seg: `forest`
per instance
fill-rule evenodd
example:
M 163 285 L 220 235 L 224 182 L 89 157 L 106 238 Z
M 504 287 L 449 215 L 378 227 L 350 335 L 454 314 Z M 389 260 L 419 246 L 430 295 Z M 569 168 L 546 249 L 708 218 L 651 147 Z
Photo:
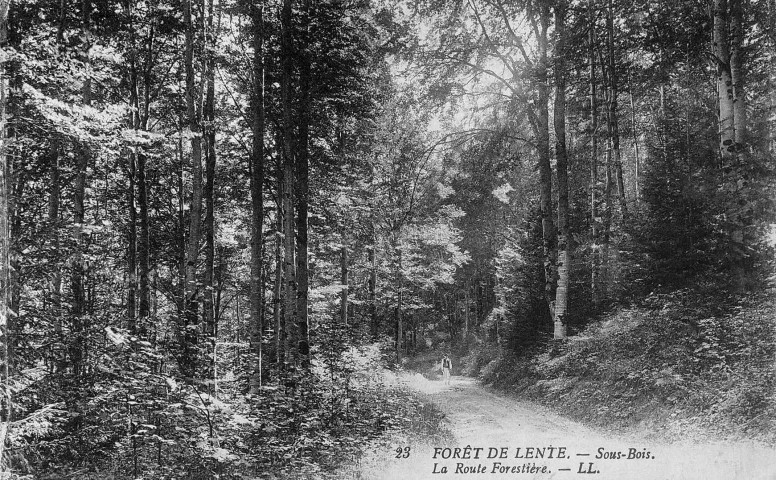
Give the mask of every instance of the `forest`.
M 127 479 L 350 478 L 341 469 L 400 437 L 450 442 L 440 409 L 397 379 L 418 373 L 433 381 L 443 353 L 453 356 L 453 371 L 593 425 L 626 430 L 644 421 L 670 438 L 687 429 L 776 443 L 776 311 L 774 307 L 776 244 L 776 0 L 0 0 L 0 477 L 4 479 Z

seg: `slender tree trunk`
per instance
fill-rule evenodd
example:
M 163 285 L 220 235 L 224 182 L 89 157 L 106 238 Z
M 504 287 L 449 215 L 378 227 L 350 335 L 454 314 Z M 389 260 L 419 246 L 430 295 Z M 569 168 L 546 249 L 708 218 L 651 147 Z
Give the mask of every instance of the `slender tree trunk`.
M 343 326 L 347 327 L 348 323 L 348 254 L 347 247 L 342 246 L 340 263 L 341 271 L 341 283 L 343 287 L 341 293 L 341 301 L 340 310 L 341 322 Z
M 139 150 L 137 157 L 137 173 L 139 216 L 139 232 L 137 246 L 139 286 L 138 293 L 139 302 L 138 315 L 139 325 L 138 332 L 144 339 L 147 334 L 151 312 L 151 291 L 150 278 L 151 274 L 150 259 L 150 234 L 148 200 L 148 187 L 146 175 L 146 154 Z
M 598 279 L 600 259 L 600 249 L 598 245 L 599 229 L 599 216 L 597 203 L 598 175 L 598 114 L 595 57 L 595 21 L 594 0 L 589 0 L 588 5 L 588 52 L 589 74 L 590 130 L 591 146 L 590 169 L 590 203 L 591 225 L 591 299 L 594 307 L 600 302 Z
M 565 115 L 566 107 L 565 38 L 565 26 L 566 6 L 564 2 L 559 2 L 555 7 L 555 26 L 557 39 L 555 50 L 555 100 L 553 113 L 556 142 L 556 158 L 558 185 L 558 281 L 555 300 L 554 339 L 566 339 L 566 319 L 570 271 L 571 253 L 569 219 L 568 178 L 568 161 L 566 147 L 566 124 Z
M 10 259 L 10 310 L 16 314 L 7 318 L 6 330 L 9 335 L 6 345 L 7 349 L 7 362 L 10 370 L 14 371 L 16 346 L 19 340 L 24 327 L 21 317 L 22 270 L 21 257 L 17 247 Z M 20 238 L 22 233 L 22 217 L 19 202 L 24 196 L 27 175 L 24 159 L 20 159 L 8 166 L 7 161 L 0 161 L 0 169 L 6 166 L 4 179 L 13 179 L 13 186 L 6 185 L 6 192 L 12 193 L 13 197 L 8 199 L 8 219 L 11 239 Z M 15 89 L 21 89 L 21 77 L 18 73 L 18 67 L 12 62 L 0 66 L 0 113 L 0 156 L 6 155 L 7 142 L 13 142 L 16 137 L 16 128 L 10 123 L 4 131 L 6 107 L 9 111 L 9 116 L 13 119 L 16 109 L 13 103 L 8 104 L 3 95 L 8 93 L 8 88 L 4 86 L 3 79 L 8 77 L 7 84 Z M 7 34 L 8 43 L 17 48 L 20 42 L 19 34 L 13 34 L 13 30 Z M 0 48 L 4 45 L 2 36 L 9 26 L 0 20 Z M 57 276 L 59 283 L 61 293 L 61 277 Z
M 292 40 L 292 6 L 293 0 L 284 0 L 281 12 L 281 61 L 282 65 L 281 86 L 283 161 L 283 186 L 284 234 L 284 306 L 285 337 L 284 347 L 286 364 L 297 365 L 299 360 L 297 344 L 299 337 L 296 308 L 297 304 L 297 294 L 294 209 L 295 203 L 295 196 L 294 187 L 295 181 L 294 134 L 292 110 L 292 82 L 294 58 Z
M 468 282 L 464 282 L 464 322 L 463 337 L 465 341 L 468 335 L 469 323 L 470 307 L 469 290 L 469 286 Z
M 285 342 L 284 337 L 285 328 L 283 323 L 282 310 L 283 272 L 284 264 L 282 256 L 283 252 L 281 240 L 282 239 L 283 219 L 280 206 L 278 204 L 277 213 L 277 232 L 275 236 L 275 275 L 273 293 L 273 323 L 275 327 L 275 360 L 279 368 L 283 365 L 284 359 L 284 352 L 283 347 Z
M 180 354 L 182 354 L 185 346 L 186 300 L 186 236 L 185 209 L 184 172 L 186 163 L 185 158 L 183 138 L 183 121 L 181 120 L 179 127 L 177 147 L 178 155 L 178 167 L 175 178 L 178 194 L 177 216 L 178 224 L 178 229 L 181 233 L 178 242 L 178 295 L 179 301 L 176 306 L 178 310 L 178 321 L 176 327 L 176 333 Z
M 369 310 L 371 330 L 371 336 L 373 340 L 377 339 L 379 332 L 379 327 L 377 315 L 376 294 L 377 272 L 375 249 L 376 247 L 373 236 L 373 242 L 368 251 L 368 262 L 370 267 L 368 286 L 368 292 Z
M 540 206 L 542 222 L 543 250 L 544 260 L 545 296 L 552 319 L 554 317 L 556 281 L 556 268 L 557 248 L 555 227 L 552 212 L 552 176 L 550 160 L 549 103 L 549 93 L 548 72 L 549 68 L 548 55 L 548 31 L 550 20 L 550 10 L 548 5 L 542 4 L 540 16 L 541 29 L 538 41 L 539 59 L 537 66 L 538 94 L 538 124 L 539 136 L 537 140 L 538 148 L 540 187 Z
M 397 363 L 401 364 L 403 353 L 403 319 L 402 315 L 403 303 L 403 289 L 402 272 L 403 268 L 402 261 L 402 255 L 401 251 L 395 248 L 394 251 L 398 251 L 398 259 L 396 275 L 397 289 L 397 300 L 395 316 L 396 316 L 396 353 Z
M 127 313 L 128 330 L 133 335 L 137 335 L 137 220 L 136 189 L 137 167 L 137 146 L 131 146 L 127 148 L 128 180 L 127 201 L 128 215 L 128 235 L 127 258 L 128 280 Z M 129 21 L 128 27 L 130 39 L 129 66 L 130 111 L 127 125 L 137 133 L 139 125 L 138 117 L 139 111 L 137 60 L 136 56 L 135 33 L 132 21 L 132 2 L 127 2 L 125 6 L 125 14 Z M 60 25 L 60 30 L 65 25 Z
M 76 173 L 73 192 L 73 235 L 75 247 L 75 260 L 72 267 L 71 280 L 72 303 L 71 308 L 73 337 L 70 350 L 70 356 L 74 375 L 84 374 L 85 348 L 84 316 L 86 312 L 86 295 L 84 283 L 85 272 L 84 263 L 85 240 L 83 230 L 85 215 L 86 173 L 91 152 L 87 146 L 82 145 L 76 162 Z M 85 40 L 80 55 L 88 66 L 88 56 L 91 45 L 90 17 L 91 3 L 86 0 L 82 0 L 82 35 Z M 88 75 L 82 86 L 82 103 L 86 106 L 91 106 L 91 81 Z
M 2 395 L 0 395 L 0 470 L 5 471 L 4 453 L 8 431 L 11 420 L 11 390 L 9 383 L 9 366 L 10 362 L 9 351 L 9 320 L 11 315 L 9 307 L 11 300 L 12 285 L 11 264 L 11 243 L 9 223 L 9 175 L 10 171 L 7 152 L 8 147 L 6 125 L 7 127 L 6 111 L 8 100 L 8 78 L 5 61 L 0 64 L 0 386 L 2 386 Z M 0 0 L 0 46 L 5 47 L 7 43 L 7 21 L 9 0 Z
M 613 1 L 609 0 L 607 14 L 607 33 L 609 72 L 609 115 L 611 142 L 614 172 L 616 184 L 619 207 L 622 219 L 627 219 L 627 205 L 624 187 L 620 146 L 619 124 L 617 112 L 618 102 L 618 78 L 616 66 L 614 39 L 614 22 Z
M 629 69 L 628 80 L 629 98 L 630 102 L 632 139 L 635 159 L 635 169 L 634 188 L 636 208 L 637 212 L 639 210 L 640 196 L 641 198 L 640 187 L 641 166 L 639 150 L 637 130 L 636 115 L 634 97 L 633 87 L 630 76 L 630 71 Z
M 263 221 L 264 213 L 263 194 L 264 174 L 264 60 L 264 4 L 253 7 L 253 73 L 254 79 L 251 108 L 252 116 L 252 131 L 253 139 L 250 169 L 251 173 L 250 183 L 252 207 L 251 226 L 251 261 L 250 270 L 251 274 L 250 295 L 251 321 L 250 336 L 251 352 L 257 358 L 251 368 L 250 387 L 250 394 L 258 394 L 261 382 L 262 331 L 263 333 L 262 270 Z
M 214 271 L 215 265 L 215 188 L 216 152 L 215 143 L 216 139 L 215 130 L 215 100 L 214 96 L 215 70 L 214 53 L 216 42 L 213 26 L 215 14 L 213 0 L 204 0 L 203 5 L 207 2 L 207 12 L 206 31 L 203 37 L 205 42 L 208 46 L 205 56 L 205 99 L 203 107 L 203 118 L 206 126 L 203 130 L 203 139 L 205 147 L 205 178 L 204 193 L 205 207 L 204 228 L 205 240 L 204 251 L 205 261 L 203 275 L 203 312 L 204 334 L 208 343 L 208 355 L 209 375 L 215 375 L 216 328 Z
M 51 231 L 51 244 L 54 251 L 59 251 L 60 247 L 59 222 L 59 215 L 61 190 L 60 185 L 59 146 L 60 143 L 58 138 L 52 138 L 50 148 L 49 200 L 48 207 L 48 218 Z M 55 268 L 52 278 L 51 301 L 51 313 L 54 318 L 54 327 L 55 333 L 58 337 L 62 334 L 61 311 L 61 306 L 62 280 L 59 268 Z
M 127 258 L 128 280 L 127 313 L 128 331 L 134 335 L 137 333 L 137 307 L 136 303 L 137 293 L 137 220 L 136 197 L 135 193 L 136 189 L 136 156 L 134 152 L 128 150 L 127 154 L 128 170 L 128 177 L 129 183 L 127 191 L 128 225 L 128 239 Z
M 151 306 L 150 279 L 150 237 L 148 211 L 148 188 L 146 178 L 146 156 L 142 146 L 136 146 L 132 153 L 130 186 L 131 192 L 130 207 L 131 237 L 130 248 L 132 256 L 131 276 L 134 281 L 131 285 L 132 307 L 132 331 L 146 338 Z M 153 43 L 153 24 L 149 30 L 148 45 L 149 53 L 146 58 L 146 68 L 142 78 L 143 82 L 144 101 L 141 108 L 139 79 L 140 79 L 134 26 L 129 23 L 131 48 L 130 61 L 130 101 L 132 108 L 130 119 L 130 125 L 135 131 L 146 130 L 150 109 L 151 71 L 153 62 L 151 51 Z M 137 289 L 138 305 L 137 318 L 138 326 L 134 315 L 135 289 Z M 137 205 L 139 209 L 139 219 L 135 207 L 135 182 L 137 186 Z M 131 2 L 127 3 L 128 13 L 127 18 L 131 18 Z
M 297 210 L 296 221 L 296 255 L 297 303 L 296 307 L 299 363 L 303 368 L 309 368 L 310 360 L 309 355 L 310 345 L 309 340 L 308 309 L 309 280 L 308 257 L 308 213 L 309 191 L 309 135 L 311 100 L 311 60 L 309 52 L 310 41 L 308 32 L 311 12 L 310 0 L 305 0 L 303 6 L 305 26 L 303 30 L 305 48 L 297 54 L 298 61 L 300 65 L 300 94 L 298 114 L 298 133 L 296 163 L 295 197 Z
M 137 270 L 137 205 L 136 190 L 137 168 L 137 156 L 138 146 L 131 146 L 127 148 L 127 162 L 128 188 L 127 193 L 128 227 L 127 264 L 128 276 L 127 315 L 128 330 L 133 335 L 137 335 Z M 130 108 L 128 123 L 128 127 L 137 133 L 139 125 L 138 67 L 137 63 L 135 30 L 132 20 L 132 2 L 126 2 L 125 7 L 125 15 L 128 20 L 127 28 L 129 32 L 129 78 Z M 61 38 L 64 25 L 63 18 L 57 38 Z
M 776 55 L 772 55 L 769 63 L 769 67 L 770 72 L 767 76 L 766 82 L 768 95 L 767 121 L 768 130 L 767 152 L 772 155 L 776 152 Z M 776 51 L 776 0 L 770 0 L 768 3 L 768 29 L 771 33 L 768 37 L 768 45 L 771 52 Z
M 735 148 L 734 99 L 733 83 L 730 60 L 730 48 L 728 36 L 728 7 L 727 0 L 714 0 L 713 5 L 714 24 L 713 29 L 713 43 L 717 66 L 717 87 L 719 107 L 719 147 L 724 163 L 728 163 L 732 159 Z
M 730 0 L 730 26 L 729 30 L 730 40 L 730 65 L 732 86 L 734 122 L 734 139 L 736 147 L 736 152 L 742 151 L 747 144 L 747 124 L 746 105 L 743 74 L 744 53 L 743 48 L 744 33 L 742 0 Z
M 140 147 L 137 152 L 137 177 L 139 217 L 139 233 L 137 237 L 138 277 L 138 296 L 139 300 L 138 317 L 139 324 L 138 333 L 145 339 L 149 324 L 149 319 L 151 312 L 151 292 L 150 277 L 151 273 L 150 260 L 150 234 L 148 200 L 148 187 L 146 175 L 146 154 Z M 145 130 L 147 118 L 146 116 L 140 123 L 140 128 Z M 147 84 L 146 89 L 151 88 Z
M 194 58 L 195 40 L 195 28 L 192 10 L 192 0 L 184 0 L 184 21 L 186 28 L 186 42 L 184 56 L 186 87 L 185 92 L 187 111 L 187 120 L 191 145 L 191 157 L 192 193 L 189 223 L 189 234 L 186 249 L 184 316 L 181 369 L 185 377 L 193 377 L 196 370 L 195 347 L 196 349 L 198 322 L 198 303 L 199 289 L 197 285 L 197 267 L 201 234 L 202 186 L 202 143 L 199 116 L 199 94 L 195 86 Z
M 85 272 L 84 263 L 84 255 L 85 241 L 82 229 L 85 218 L 85 199 L 86 171 L 88 163 L 89 153 L 85 146 L 78 156 L 76 177 L 74 187 L 74 217 L 73 234 L 76 252 L 71 275 L 71 283 L 72 301 L 71 305 L 72 325 L 72 336 L 70 351 L 70 359 L 74 374 L 79 375 L 83 373 L 84 349 L 85 344 L 84 317 L 86 310 L 86 295 L 84 283 Z

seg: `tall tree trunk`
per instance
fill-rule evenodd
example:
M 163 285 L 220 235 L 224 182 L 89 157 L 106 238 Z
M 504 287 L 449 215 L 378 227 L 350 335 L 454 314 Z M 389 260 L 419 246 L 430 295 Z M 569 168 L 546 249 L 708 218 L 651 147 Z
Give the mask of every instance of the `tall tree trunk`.
M 139 281 L 138 286 L 138 317 L 139 325 L 138 332 L 144 339 L 147 335 L 149 324 L 149 318 L 151 314 L 151 291 L 150 278 L 151 274 L 150 259 L 150 234 L 148 200 L 148 187 L 146 175 L 146 154 L 141 150 L 137 156 L 137 172 L 139 219 L 139 232 L 137 242 L 138 272 Z
M 202 154 L 201 129 L 199 119 L 199 93 L 195 86 L 194 58 L 195 40 L 195 28 L 192 10 L 192 0 L 185 0 L 183 5 L 186 34 L 184 60 L 186 83 L 185 94 L 187 110 L 187 120 L 191 146 L 191 162 L 192 192 L 189 223 L 189 233 L 186 249 L 184 316 L 181 365 L 181 370 L 185 377 L 194 377 L 196 369 L 196 348 L 198 324 L 198 302 L 199 290 L 197 284 L 197 268 L 201 231 L 202 189 Z
M 340 280 L 343 287 L 341 293 L 341 301 L 340 310 L 341 322 L 343 326 L 347 327 L 348 323 L 348 254 L 347 247 L 343 246 L 341 253 L 340 265 L 341 269 L 341 276 Z
M 251 257 L 250 272 L 251 276 L 250 291 L 251 325 L 250 330 L 251 353 L 256 357 L 250 371 L 250 394 L 257 394 L 261 385 L 261 367 L 263 322 L 262 281 L 262 256 L 264 207 L 263 200 L 264 168 L 264 49 L 264 4 L 253 7 L 253 75 L 254 79 L 251 105 L 253 142 L 250 162 L 251 214 Z
M 134 336 L 137 332 L 137 307 L 136 303 L 137 293 L 137 228 L 136 189 L 136 154 L 132 151 L 127 151 L 128 173 L 127 205 L 128 211 L 128 234 L 127 259 L 128 281 L 127 308 L 127 323 L 129 332 Z
M 178 302 L 176 306 L 178 311 L 178 321 L 176 327 L 176 339 L 179 343 L 177 352 L 180 356 L 184 353 L 185 341 L 186 305 L 186 237 L 185 206 L 184 173 L 186 163 L 184 150 L 183 131 L 183 120 L 181 119 L 179 127 L 177 147 L 178 159 L 178 167 L 175 173 L 175 180 L 178 193 L 177 215 L 178 225 L 178 231 L 181 233 L 178 239 L 178 276 L 178 289 L 177 296 Z M 179 357 L 182 361 L 183 356 Z
M 285 338 L 284 347 L 286 364 L 297 365 L 299 360 L 297 344 L 299 337 L 296 308 L 297 304 L 297 294 L 294 209 L 295 203 L 295 197 L 294 186 L 295 182 L 294 135 L 292 108 L 292 84 L 294 56 L 292 41 L 292 6 L 293 0 L 284 0 L 281 12 L 281 62 L 282 66 L 281 85 L 283 165 L 283 187 L 284 241 L 284 306 Z
M 85 240 L 83 232 L 85 217 L 86 174 L 89 158 L 91 153 L 88 146 L 82 144 L 76 162 L 76 172 L 73 193 L 73 235 L 75 247 L 75 253 L 71 276 L 71 285 L 72 299 L 71 308 L 73 337 L 70 349 L 70 357 L 74 374 L 80 376 L 83 372 L 85 357 L 85 347 L 84 316 L 86 312 L 86 295 L 84 283 L 85 272 L 84 261 Z M 84 62 L 88 65 L 88 57 L 91 46 L 90 15 L 91 3 L 87 0 L 82 0 L 82 36 L 84 40 L 80 54 Z M 91 106 L 91 79 L 87 76 L 82 87 L 82 103 L 86 106 Z
M 273 322 L 275 330 L 275 358 L 278 368 L 282 367 L 284 360 L 284 352 L 283 347 L 285 342 L 284 337 L 285 328 L 283 322 L 282 312 L 283 272 L 284 264 L 282 256 L 283 255 L 282 242 L 283 219 L 281 206 L 277 205 L 277 232 L 274 237 L 275 239 L 275 273 L 273 293 Z
M 627 219 L 627 205 L 624 187 L 620 146 L 619 125 L 617 112 L 618 102 L 618 78 L 617 73 L 614 40 L 614 22 L 613 1 L 609 0 L 607 12 L 607 32 L 609 75 L 609 114 L 610 130 L 614 172 L 616 184 L 618 201 L 620 212 L 622 219 Z
M 598 279 L 600 259 L 600 250 L 597 244 L 599 235 L 599 216 L 597 203 L 598 175 L 598 116 L 597 93 L 595 58 L 595 21 L 594 0 L 588 0 L 588 48 L 589 82 L 590 127 L 591 154 L 590 159 L 590 194 L 591 236 L 591 300 L 595 307 L 600 301 Z
M 727 163 L 733 156 L 735 149 L 734 98 L 730 59 L 730 48 L 728 36 L 728 9 L 727 0 L 714 0 L 713 7 L 714 22 L 713 29 L 713 43 L 717 66 L 717 89 L 719 108 L 719 147 L 723 159 L 723 163 Z
M 555 227 L 552 212 L 552 176 L 550 160 L 549 103 L 549 93 L 548 72 L 549 68 L 548 55 L 548 32 L 551 14 L 548 4 L 541 4 L 540 9 L 540 35 L 538 39 L 539 59 L 537 66 L 538 114 L 538 151 L 540 186 L 540 205 L 542 225 L 545 288 L 544 292 L 551 316 L 554 319 L 556 280 L 556 268 L 557 248 Z
M 6 128 L 7 124 L 6 111 L 8 100 L 8 78 L 5 61 L 0 64 L 0 384 L 3 388 L 0 397 L 0 469 L 5 470 L 4 455 L 6 440 L 11 419 L 11 390 L 9 386 L 9 320 L 11 315 L 9 307 L 11 300 L 11 242 L 9 224 L 9 177 L 10 169 L 8 164 Z M 7 44 L 7 21 L 9 0 L 0 0 L 0 46 L 4 48 Z
M 137 155 L 138 146 L 131 146 L 127 148 L 127 164 L 128 188 L 127 193 L 128 227 L 127 264 L 128 276 L 127 315 L 127 324 L 129 332 L 133 335 L 137 335 L 137 216 L 136 199 Z M 132 2 L 126 2 L 125 7 L 125 15 L 128 20 L 127 28 L 129 32 L 129 77 L 130 109 L 128 121 L 128 127 L 137 133 L 139 125 L 138 70 L 136 50 L 136 42 L 134 26 L 132 22 Z M 62 17 L 58 37 L 61 38 L 64 25 Z
M 204 335 L 208 344 L 208 355 L 209 375 L 215 375 L 216 321 L 214 292 L 215 244 L 215 174 L 216 167 L 215 128 L 215 104 L 214 91 L 215 69 L 214 51 L 216 46 L 216 33 L 213 28 L 215 14 L 213 0 L 203 0 L 203 8 L 207 2 L 207 20 L 203 37 L 207 46 L 205 55 L 205 99 L 203 107 L 203 118 L 206 126 L 203 130 L 203 139 L 205 146 L 205 184 L 204 189 L 205 211 L 204 225 L 205 242 L 204 251 L 205 261 L 203 275 L 203 311 Z
M 375 248 L 374 234 L 372 237 L 372 244 L 368 251 L 368 261 L 370 270 L 369 272 L 368 291 L 369 311 L 371 331 L 371 336 L 373 340 L 377 339 L 379 332 L 379 326 L 377 316 L 376 293 L 377 274 Z
M 632 139 L 635 159 L 634 188 L 634 194 L 637 212 L 639 209 L 640 199 L 641 195 L 640 188 L 641 166 L 640 159 L 638 140 L 634 94 L 629 69 L 628 78 L 628 83 L 631 117 L 631 123 Z
M 59 251 L 60 247 L 59 222 L 59 214 L 61 189 L 60 184 L 59 147 L 60 143 L 58 138 L 52 138 L 50 148 L 49 196 L 48 211 L 48 219 L 51 230 L 51 243 L 54 251 Z M 54 329 L 57 336 L 62 335 L 61 310 L 61 300 L 62 280 L 59 268 L 56 268 L 52 277 L 51 300 L 51 313 L 54 318 Z
M 310 359 L 309 354 L 310 347 L 309 338 L 308 311 L 309 277 L 308 260 L 308 213 L 309 191 L 309 133 L 311 101 L 311 67 L 309 29 L 311 11 L 310 0 L 305 0 L 303 4 L 304 15 L 303 19 L 305 26 L 303 30 L 305 48 L 297 54 L 298 62 L 300 66 L 300 95 L 298 117 L 298 137 L 297 142 L 295 195 L 297 211 L 296 220 L 296 255 L 297 303 L 296 307 L 299 363 L 303 368 L 309 368 Z
M 403 286 L 402 273 L 403 269 L 402 258 L 402 252 L 398 248 L 398 239 L 394 243 L 393 251 L 398 252 L 395 276 L 397 293 L 395 316 L 396 334 L 396 355 L 397 363 L 401 364 L 403 353 L 403 318 L 402 314 L 403 304 Z
M 734 139 L 737 152 L 741 152 L 747 143 L 747 123 L 746 106 L 743 73 L 743 45 L 744 33 L 742 0 L 730 0 L 730 25 L 729 29 L 730 39 L 730 67 L 732 84 L 734 123 Z
M 566 126 L 565 113 L 566 109 L 565 36 L 565 28 L 566 4 L 562 1 L 555 6 L 555 26 L 557 39 L 555 49 L 555 100 L 553 113 L 556 142 L 556 158 L 558 185 L 558 281 L 555 300 L 554 339 L 566 339 L 566 316 L 567 310 L 571 255 L 569 220 L 568 177 L 568 161 L 566 147 Z
M 137 317 L 139 324 L 136 329 L 142 338 L 146 338 L 151 307 L 150 264 L 150 236 L 148 212 L 148 187 L 146 177 L 146 154 L 141 145 L 134 148 L 134 155 L 132 168 L 136 174 L 137 194 L 137 205 L 139 209 L 139 219 L 135 210 L 134 192 L 135 178 L 131 179 L 131 218 L 132 241 L 129 249 L 134 249 L 133 256 L 137 256 L 137 265 L 132 269 L 133 277 L 137 274 L 137 282 L 132 285 L 134 298 L 134 288 L 137 287 L 138 305 Z M 153 44 L 153 23 L 150 27 L 147 42 L 148 53 L 146 57 L 146 63 L 142 78 L 143 82 L 143 101 L 141 106 L 139 82 L 140 78 L 134 26 L 130 24 L 131 47 L 130 66 L 130 95 L 132 108 L 130 124 L 135 131 L 146 130 L 150 111 L 151 71 L 153 64 L 152 48 Z M 128 9 L 131 9 L 131 2 L 127 2 Z M 133 317 L 133 331 L 135 326 Z
M 16 314 L 7 319 L 7 330 L 9 337 L 7 344 L 7 362 L 12 372 L 14 368 L 16 346 L 19 342 L 24 325 L 21 319 L 22 268 L 21 257 L 17 250 L 10 258 L 10 310 Z M 19 205 L 20 199 L 24 198 L 27 175 L 24 159 L 19 159 L 15 164 L 7 165 L 7 161 L 0 163 L 0 169 L 5 164 L 7 169 L 5 178 L 13 180 L 13 185 L 6 184 L 6 192 L 14 194 L 8 201 L 8 219 L 11 239 L 21 238 L 22 232 L 22 218 L 21 209 Z M 18 65 L 13 62 L 9 62 L 4 65 L 0 64 L 0 92 L 8 92 L 8 88 L 15 89 L 22 89 L 22 79 L 18 73 Z M 13 118 L 16 110 L 14 102 L 9 104 L 0 97 L 0 103 L 6 107 L 0 105 L 0 156 L 6 147 L 5 141 L 13 142 L 16 137 L 16 129 L 12 123 L 8 125 L 3 138 L 3 122 L 5 107 L 9 110 L 9 116 Z M 11 47 L 18 48 L 21 39 L 16 30 L 12 29 L 7 33 L 8 43 Z M 0 47 L 4 46 L 2 36 L 9 26 L 13 24 L 13 20 L 8 20 L 7 25 L 3 26 L 4 22 L 0 21 Z M 3 87 L 3 78 L 7 78 L 7 87 Z M 59 283 L 61 293 L 61 277 L 57 276 Z M 3 0 L 0 0 L 0 8 Z

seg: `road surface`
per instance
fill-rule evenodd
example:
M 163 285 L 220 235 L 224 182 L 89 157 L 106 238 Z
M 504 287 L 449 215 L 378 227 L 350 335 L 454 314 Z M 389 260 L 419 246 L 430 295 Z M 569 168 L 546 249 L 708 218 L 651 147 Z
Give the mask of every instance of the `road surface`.
M 426 445 L 407 439 L 366 455 L 358 467 L 354 478 L 381 480 L 531 479 L 588 480 L 776 480 L 776 449 L 749 443 L 710 443 L 704 444 L 682 443 L 660 444 L 653 440 L 610 436 L 553 413 L 540 406 L 508 397 L 482 386 L 474 379 L 454 376 L 449 387 L 439 381 L 428 381 L 417 375 L 403 382 L 427 395 L 446 414 L 446 426 L 456 438 L 445 445 Z

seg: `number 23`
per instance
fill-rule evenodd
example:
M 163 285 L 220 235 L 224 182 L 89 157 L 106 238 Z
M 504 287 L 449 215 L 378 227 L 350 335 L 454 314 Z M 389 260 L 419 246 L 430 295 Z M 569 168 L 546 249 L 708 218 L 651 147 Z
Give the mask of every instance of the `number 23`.
M 410 455 L 410 447 L 408 446 L 406 447 L 400 447 L 395 450 L 396 454 L 396 458 L 408 458 Z

